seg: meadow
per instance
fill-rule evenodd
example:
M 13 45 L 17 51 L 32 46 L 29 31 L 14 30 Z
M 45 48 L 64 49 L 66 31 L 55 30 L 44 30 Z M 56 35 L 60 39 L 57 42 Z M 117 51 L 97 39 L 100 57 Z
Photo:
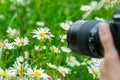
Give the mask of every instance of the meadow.
M 100 72 L 99 66 L 102 59 L 91 58 L 86 56 L 74 53 L 71 50 L 68 46 L 66 39 L 67 32 L 69 28 L 75 21 L 80 20 L 99 20 L 108 22 L 111 21 L 114 10 L 118 7 L 120 2 L 116 2 L 119 0 L 4 0 L 0 0 L 0 80 L 99 80 Z M 98 5 L 101 2 L 102 5 Z M 85 14 L 88 12 L 90 14 Z

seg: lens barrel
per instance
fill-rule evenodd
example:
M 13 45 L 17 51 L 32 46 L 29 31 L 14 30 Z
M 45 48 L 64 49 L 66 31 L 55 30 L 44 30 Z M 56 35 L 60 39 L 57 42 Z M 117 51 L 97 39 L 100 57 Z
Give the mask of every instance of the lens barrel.
M 100 43 L 98 32 L 98 27 L 100 22 L 101 24 L 101 21 L 94 20 L 80 21 L 82 20 L 75 22 L 70 28 L 67 35 L 67 41 L 69 46 L 72 50 L 73 52 L 85 55 L 92 57 L 100 58 L 103 57 L 103 53 L 101 52 L 103 52 L 102 47 Z

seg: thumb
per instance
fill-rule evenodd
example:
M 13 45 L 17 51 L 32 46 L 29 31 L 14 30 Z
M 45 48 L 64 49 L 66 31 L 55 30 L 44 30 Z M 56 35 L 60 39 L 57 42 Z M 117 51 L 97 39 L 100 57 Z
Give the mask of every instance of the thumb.
M 118 54 L 117 51 L 114 46 L 113 40 L 110 30 L 109 25 L 106 23 L 101 23 L 99 27 L 99 31 L 100 39 L 102 45 L 104 49 L 104 56 L 108 57 L 109 56 L 113 57 L 112 56 L 114 55 L 114 58 L 116 56 L 117 58 Z

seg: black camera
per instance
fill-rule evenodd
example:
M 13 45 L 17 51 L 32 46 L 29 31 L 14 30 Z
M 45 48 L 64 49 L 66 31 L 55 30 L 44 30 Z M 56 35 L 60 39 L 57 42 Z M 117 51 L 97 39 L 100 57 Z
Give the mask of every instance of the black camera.
M 99 58 L 103 57 L 104 55 L 104 51 L 100 41 L 98 30 L 99 24 L 103 21 L 94 20 L 90 20 L 82 21 L 84 20 L 80 20 L 76 22 L 75 22 L 70 28 L 67 35 L 67 41 L 69 46 L 72 50 L 73 52 L 78 53 L 92 57 Z M 120 53 L 120 8 L 119 8 L 113 13 L 112 20 L 112 21 L 107 24 L 109 24 L 112 35 L 114 42 L 114 44 L 118 52 Z

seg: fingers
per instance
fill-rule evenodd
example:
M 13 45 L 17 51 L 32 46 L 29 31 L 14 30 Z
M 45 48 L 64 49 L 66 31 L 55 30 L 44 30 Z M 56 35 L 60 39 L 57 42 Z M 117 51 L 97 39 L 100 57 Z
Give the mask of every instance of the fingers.
M 114 57 L 116 57 L 114 58 L 118 57 L 118 54 L 114 46 L 114 45 L 111 33 L 109 27 L 110 26 L 106 23 L 101 23 L 99 27 L 99 32 L 101 43 L 104 49 L 104 53 L 105 51 L 104 56 L 107 57 L 111 57 L 109 58 Z

